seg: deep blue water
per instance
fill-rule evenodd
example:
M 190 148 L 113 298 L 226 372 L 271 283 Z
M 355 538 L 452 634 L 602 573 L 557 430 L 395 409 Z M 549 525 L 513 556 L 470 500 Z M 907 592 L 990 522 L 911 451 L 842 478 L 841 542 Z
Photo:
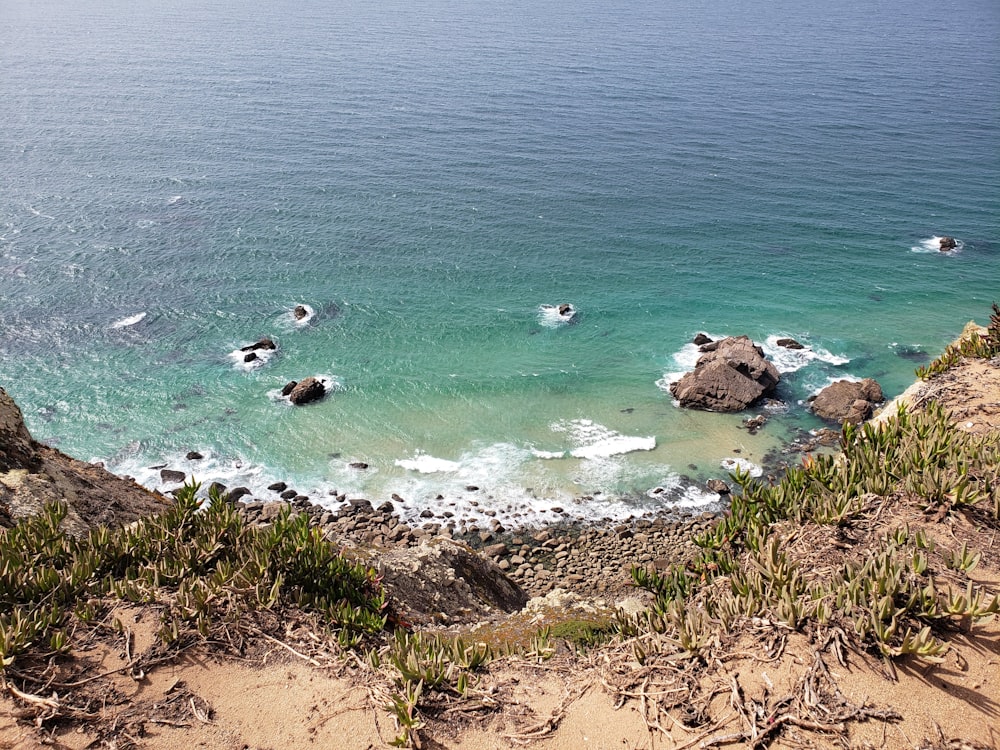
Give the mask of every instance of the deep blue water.
M 161 463 L 258 490 L 279 477 L 320 498 L 334 490 L 381 500 L 396 491 L 411 514 L 445 499 L 466 510 L 471 499 L 527 521 L 557 503 L 580 516 L 618 516 L 662 502 L 645 494 L 657 485 L 695 505 L 705 498 L 690 488 L 737 455 L 755 462 L 798 430 L 820 426 L 798 402 L 832 378 L 875 377 L 891 397 L 910 383 L 921 356 L 934 357 L 971 317 L 984 322 L 1000 288 L 1000 8 L 993 0 L 817 3 L 554 2 L 274 2 L 262 8 L 233 3 L 3 0 L 0 28 L 0 380 L 22 407 L 34 436 L 156 486 Z M 699 332 L 795 337 L 812 347 L 813 357 L 782 362 L 787 409 L 751 438 L 733 416 L 682 411 L 657 381 L 692 364 L 685 343 Z M 320 374 L 337 388 L 322 404 L 295 410 L 273 396 L 286 381 Z M 259 368 L 239 368 L 228 354 L 267 334 L 279 343 L 278 355 Z M 540 306 L 566 301 L 580 311 L 575 325 L 553 325 Z M 956 253 L 934 252 L 932 238 L 948 234 L 962 242 Z M 316 312 L 306 325 L 295 325 L 290 312 L 299 303 Z M 196 464 L 180 459 L 191 448 L 209 456 Z

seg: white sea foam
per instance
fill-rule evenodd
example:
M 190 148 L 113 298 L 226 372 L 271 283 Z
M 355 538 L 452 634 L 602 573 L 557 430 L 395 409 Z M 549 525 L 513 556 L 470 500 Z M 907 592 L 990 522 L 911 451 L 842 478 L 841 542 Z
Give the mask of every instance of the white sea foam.
M 963 241 L 956 238 L 956 247 L 950 250 L 944 251 L 940 250 L 940 241 L 944 238 L 941 236 L 932 236 L 932 237 L 920 240 L 918 244 L 911 247 L 911 251 L 917 253 L 931 253 L 948 255 L 952 255 L 957 253 L 964 249 L 965 245 Z
M 248 362 L 244 358 L 251 352 L 242 350 L 242 348 L 236 348 L 227 355 L 237 370 L 250 371 L 260 367 L 268 363 L 274 356 L 277 352 L 277 349 L 264 349 L 264 348 L 253 350 L 252 353 L 256 354 L 256 358 Z
M 565 433 L 574 446 L 568 452 L 573 458 L 592 459 L 608 458 L 612 456 L 621 455 L 636 451 L 647 451 L 655 449 L 656 445 L 655 437 L 647 437 L 627 436 L 587 419 L 577 419 L 557 422 L 550 426 L 553 432 Z
M 546 451 L 532 448 L 531 453 L 534 457 L 545 460 L 560 459 L 565 458 L 567 454 L 566 451 Z
M 849 358 L 833 354 L 826 349 L 810 346 L 802 341 L 804 349 L 792 349 L 778 345 L 776 341 L 786 338 L 796 338 L 783 334 L 776 334 L 767 337 L 762 346 L 765 355 L 773 362 L 780 373 L 788 373 L 797 371 L 814 362 L 821 362 L 836 366 L 840 366 L 850 363 Z
M 307 304 L 300 305 L 305 309 L 306 313 L 301 319 L 296 318 L 293 309 L 284 314 L 290 319 L 293 326 L 298 327 L 302 327 L 308 325 L 313 319 L 316 313 L 315 309 L 311 306 Z
M 668 507 L 687 509 L 708 506 L 719 502 L 719 495 L 714 492 L 709 492 L 695 486 L 685 486 L 679 477 L 673 476 L 656 487 L 649 490 L 646 494 L 650 499 L 664 501 Z
M 168 199 L 167 205 L 174 205 L 178 203 L 183 200 L 183 195 L 175 195 Z
M 727 457 L 720 462 L 720 466 L 727 471 L 734 472 L 738 469 L 743 472 L 748 473 L 753 477 L 759 477 L 763 475 L 763 468 L 744 458 Z
M 560 314 L 559 305 L 541 304 L 538 309 L 538 322 L 545 327 L 554 328 L 565 325 L 576 320 L 579 311 L 571 305 L 567 314 Z
M 111 329 L 119 329 L 134 326 L 146 318 L 147 314 L 146 312 L 141 312 L 134 315 L 113 322 L 110 326 Z
M 221 455 L 199 446 L 204 458 L 189 460 L 182 451 L 164 455 L 151 454 L 147 445 L 136 441 L 107 462 L 109 470 L 133 477 L 144 486 L 166 492 L 180 484 L 162 482 L 160 468 L 179 470 L 202 483 L 201 496 L 206 496 L 209 485 L 217 481 L 228 488 L 247 487 L 255 500 L 278 500 L 278 494 L 267 487 L 281 480 L 299 494 L 308 496 L 313 503 L 334 511 L 342 506 L 345 498 L 367 498 L 376 506 L 392 495 L 395 512 L 407 523 L 454 523 L 459 530 L 477 525 L 484 529 L 495 520 L 510 529 L 536 526 L 559 521 L 618 522 L 675 509 L 690 509 L 718 504 L 718 496 L 691 485 L 664 466 L 656 488 L 643 497 L 627 499 L 600 491 L 603 482 L 615 483 L 634 479 L 625 463 L 616 457 L 580 461 L 574 479 L 591 489 L 586 493 L 551 487 L 532 450 L 507 443 L 497 443 L 466 451 L 453 461 L 421 453 L 395 462 L 396 469 L 373 466 L 363 472 L 350 466 L 351 459 L 331 459 L 325 478 L 304 481 L 291 475 L 277 476 L 266 467 L 240 456 Z
M 431 456 L 427 454 L 418 453 L 411 459 L 399 459 L 394 462 L 396 466 L 423 474 L 429 474 L 443 472 L 457 472 L 461 465 L 457 462 Z

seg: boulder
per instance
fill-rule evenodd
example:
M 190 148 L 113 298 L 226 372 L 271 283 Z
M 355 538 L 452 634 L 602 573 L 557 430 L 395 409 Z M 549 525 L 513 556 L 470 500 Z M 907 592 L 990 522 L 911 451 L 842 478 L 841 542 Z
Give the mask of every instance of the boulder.
M 728 484 L 722 480 L 713 478 L 707 481 L 706 488 L 710 491 L 715 492 L 721 496 L 730 494 L 731 490 Z
M 777 346 L 793 350 L 799 350 L 806 349 L 804 345 L 792 338 L 781 338 L 775 342 Z
M 243 360 L 244 363 L 247 363 L 255 361 L 259 358 L 255 351 L 251 351 L 244 355 Z
M 189 451 L 186 455 L 186 459 L 194 461 L 195 460 L 200 460 L 205 457 L 199 452 L 195 451 Z
M 953 237 L 945 236 L 939 239 L 939 251 L 946 252 L 955 249 L 957 246 L 957 241 Z
M 302 320 L 308 316 L 308 309 L 303 305 L 297 305 L 294 309 L 293 314 L 296 320 Z
M 230 503 L 235 503 L 243 497 L 252 494 L 251 490 L 249 488 L 241 486 L 229 491 L 225 496 L 225 500 Z
M 288 397 L 298 384 L 298 381 L 289 381 L 281 390 L 281 395 L 284 397 Z
M 700 332 L 693 337 L 693 341 L 691 342 L 700 347 L 701 346 L 712 343 L 713 341 L 707 334 Z
M 280 481 L 271 484 L 267 488 L 268 490 L 276 492 L 282 492 L 289 488 L 286 483 Z
M 745 336 L 727 338 L 709 345 L 714 348 L 698 360 L 695 369 L 670 386 L 671 393 L 680 401 L 681 406 L 724 412 L 735 412 L 746 408 L 761 398 L 774 392 L 780 377 L 774 365 L 765 359 L 762 349 Z
M 307 377 L 295 385 L 287 395 L 292 404 L 301 405 L 316 401 L 322 399 L 326 393 L 326 389 L 322 381 L 314 377 Z
M 271 339 L 265 337 L 252 344 L 240 348 L 240 351 L 247 352 L 252 352 L 258 350 L 274 350 L 277 348 L 275 342 Z
M 416 624 L 479 622 L 493 614 L 520 611 L 528 601 L 526 593 L 495 564 L 465 545 L 443 537 L 422 541 L 419 546 L 392 550 L 379 558 L 375 564 L 383 578 L 383 583 L 405 619 Z
M 184 482 L 186 478 L 186 474 L 182 471 L 167 469 L 165 468 L 160 470 L 160 480 L 166 484 L 179 484 Z
M 866 379 L 861 381 L 838 381 L 826 387 L 810 400 L 814 413 L 821 418 L 833 422 L 859 424 L 870 417 L 875 407 L 884 400 L 882 389 L 874 379 Z

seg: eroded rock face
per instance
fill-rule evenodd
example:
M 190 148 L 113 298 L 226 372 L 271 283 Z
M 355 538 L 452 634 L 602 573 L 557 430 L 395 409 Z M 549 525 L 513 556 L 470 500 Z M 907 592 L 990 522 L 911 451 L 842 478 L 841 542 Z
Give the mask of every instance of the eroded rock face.
M 780 377 L 774 365 L 765 359 L 762 349 L 745 336 L 727 338 L 705 346 L 713 347 L 699 359 L 695 369 L 670 386 L 671 393 L 680 401 L 681 406 L 724 412 L 733 412 L 743 410 L 761 398 L 774 392 Z
M 0 526 L 11 526 L 22 518 L 37 514 L 49 502 L 62 501 L 68 505 L 68 514 L 63 523 L 68 532 L 78 536 L 86 533 L 90 527 L 100 524 L 122 525 L 162 511 L 169 507 L 169 500 L 147 490 L 134 482 L 114 475 L 99 466 L 79 461 L 34 441 L 24 423 L 21 411 L 5 391 L 0 387 Z
M 12 469 L 31 469 L 37 466 L 37 447 L 26 427 L 20 409 L 4 389 L 0 387 L 0 472 L 6 472 Z
M 444 537 L 436 537 L 415 547 L 394 550 L 380 557 L 376 563 L 388 592 L 400 603 L 402 616 L 415 624 L 470 622 L 482 620 L 497 612 L 508 613 L 520 610 L 529 601 L 526 593 L 493 562 L 479 555 L 466 545 Z
M 859 424 L 870 417 L 875 407 L 884 400 L 882 389 L 873 378 L 855 382 L 844 380 L 838 381 L 826 387 L 811 400 L 812 409 L 816 415 L 826 420 L 839 423 L 849 422 L 853 424 Z

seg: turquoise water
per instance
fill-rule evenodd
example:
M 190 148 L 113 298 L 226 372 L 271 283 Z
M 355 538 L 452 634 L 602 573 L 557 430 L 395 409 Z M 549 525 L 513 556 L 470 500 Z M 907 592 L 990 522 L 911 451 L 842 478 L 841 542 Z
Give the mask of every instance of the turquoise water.
M 34 436 L 157 487 L 159 463 L 257 490 L 280 478 L 330 503 L 330 490 L 381 500 L 396 492 L 404 515 L 451 502 L 464 514 L 491 507 L 510 520 L 537 521 L 555 504 L 580 517 L 615 517 L 672 503 L 705 504 L 699 484 L 737 456 L 755 463 L 799 430 L 820 426 L 799 403 L 831 378 L 875 377 L 892 396 L 973 317 L 984 321 L 1000 287 L 1000 11 L 994 2 L 807 3 L 553 2 L 275 3 L 259 9 L 233 3 L 92 2 L 72 5 L 9 0 L 0 30 L 0 384 L 19 401 Z M 787 334 L 811 346 L 810 358 L 782 361 L 784 409 L 755 437 L 739 427 L 741 417 L 679 410 L 663 381 L 693 364 L 686 342 L 697 332 L 750 335 L 760 343 Z M 335 391 L 319 404 L 296 410 L 274 396 L 285 382 L 311 375 L 327 376 Z M 229 353 L 266 335 L 279 342 L 278 354 L 258 368 L 241 368 Z M 579 310 L 573 325 L 562 325 L 542 308 L 565 301 Z M 938 254 L 931 239 L 946 234 L 961 240 L 959 252 Z M 303 326 L 290 313 L 298 303 L 315 312 Z M 181 458 L 194 448 L 208 457 L 194 464 Z

